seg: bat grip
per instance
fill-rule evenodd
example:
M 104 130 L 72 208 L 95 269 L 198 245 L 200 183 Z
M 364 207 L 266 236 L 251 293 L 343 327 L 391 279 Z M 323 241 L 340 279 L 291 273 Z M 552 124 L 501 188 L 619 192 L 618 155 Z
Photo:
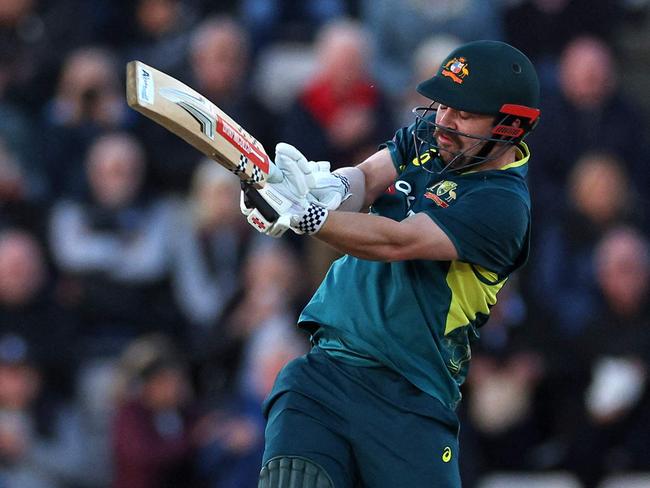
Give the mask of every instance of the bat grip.
M 242 191 L 244 192 L 245 202 L 248 207 L 257 209 L 268 222 L 275 222 L 279 217 L 279 215 L 259 193 L 253 186 L 242 181 L 241 184 Z

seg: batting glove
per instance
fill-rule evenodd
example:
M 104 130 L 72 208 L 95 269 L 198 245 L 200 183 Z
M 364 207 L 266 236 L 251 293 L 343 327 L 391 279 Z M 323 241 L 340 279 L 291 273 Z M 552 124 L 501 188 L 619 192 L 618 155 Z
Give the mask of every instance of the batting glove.
M 275 163 L 291 186 L 301 192 L 305 191 L 310 201 L 331 210 L 338 208 L 341 203 L 350 196 L 350 185 L 348 180 L 345 176 L 330 172 L 330 163 L 326 161 L 308 161 L 304 155 L 295 147 L 285 143 L 279 143 L 276 147 Z
M 308 179 L 310 200 L 318 203 L 329 210 L 334 210 L 338 208 L 344 200 L 350 197 L 350 183 L 346 176 L 336 173 L 330 173 L 330 163 L 325 161 L 310 162 L 316 170 L 312 173 Z
M 305 197 L 297 197 L 288 190 L 288 185 L 281 183 L 277 184 L 267 183 L 264 188 L 256 191 L 263 202 L 258 202 L 258 208 L 251 200 L 251 194 L 245 191 L 241 192 L 240 206 L 242 213 L 247 217 L 247 221 L 258 231 L 272 237 L 281 237 L 289 228 L 298 234 L 312 234 L 319 231 L 327 217 L 327 209 L 315 203 L 309 203 Z M 277 220 L 270 220 L 267 212 L 262 211 L 259 207 L 260 203 L 267 205 L 277 214 Z
M 274 164 L 280 172 L 274 172 L 267 181 L 271 183 L 275 183 L 284 182 L 295 195 L 305 195 L 309 192 L 310 182 L 309 175 L 311 171 L 308 160 L 295 147 L 285 143 L 280 143 L 276 145 L 276 150 Z

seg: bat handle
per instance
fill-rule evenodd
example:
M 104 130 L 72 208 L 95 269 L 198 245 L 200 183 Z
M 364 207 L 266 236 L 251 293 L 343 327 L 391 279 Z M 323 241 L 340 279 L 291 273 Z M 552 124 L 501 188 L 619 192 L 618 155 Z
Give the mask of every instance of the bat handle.
M 257 208 L 265 219 L 270 222 L 275 222 L 280 216 L 259 193 L 256 188 L 249 184 L 242 181 L 241 183 L 241 187 L 244 193 L 245 202 L 248 207 Z

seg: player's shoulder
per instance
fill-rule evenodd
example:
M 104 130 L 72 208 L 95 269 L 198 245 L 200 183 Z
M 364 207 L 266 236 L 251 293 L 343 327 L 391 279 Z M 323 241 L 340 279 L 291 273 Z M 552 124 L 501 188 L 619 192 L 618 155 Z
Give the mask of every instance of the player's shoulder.
M 509 195 L 513 198 L 518 198 L 530 204 L 530 195 L 526 177 L 527 169 L 527 164 L 522 164 L 496 169 L 476 172 L 461 175 L 460 177 L 469 190 L 473 192 L 486 192 L 494 194 Z
M 478 172 L 467 175 L 460 175 L 444 185 L 453 186 L 458 202 L 465 208 L 471 208 L 478 214 L 500 214 L 507 215 L 512 218 L 528 220 L 531 208 L 531 199 L 525 179 L 506 171 L 497 170 L 491 171 Z

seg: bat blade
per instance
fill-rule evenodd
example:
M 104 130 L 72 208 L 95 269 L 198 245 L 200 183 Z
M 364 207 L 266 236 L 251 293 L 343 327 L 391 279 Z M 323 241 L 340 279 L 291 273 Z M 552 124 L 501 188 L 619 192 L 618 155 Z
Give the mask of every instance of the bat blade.
M 139 61 L 130 61 L 127 65 L 126 91 L 128 105 L 183 139 L 204 154 L 234 173 L 244 182 L 258 188 L 262 186 L 270 174 L 275 168 L 261 143 L 238 124 L 222 110 L 203 96 L 180 81 L 158 70 Z

